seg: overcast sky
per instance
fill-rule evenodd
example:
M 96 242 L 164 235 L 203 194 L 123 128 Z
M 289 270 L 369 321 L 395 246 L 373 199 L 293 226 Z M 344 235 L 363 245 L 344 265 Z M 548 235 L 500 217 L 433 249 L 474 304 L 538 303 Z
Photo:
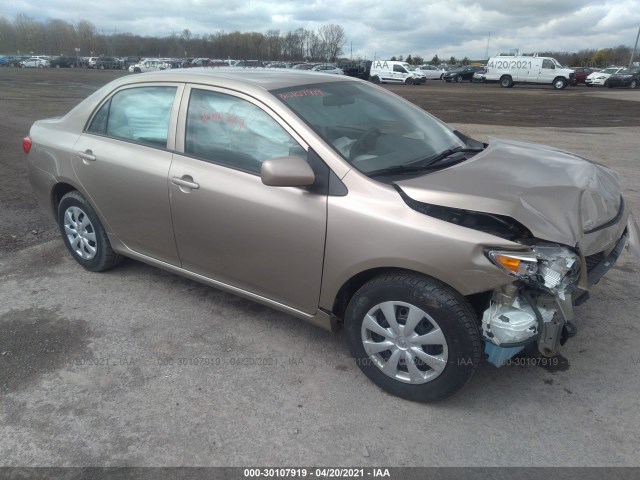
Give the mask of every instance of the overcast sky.
M 457 57 L 484 58 L 488 49 L 489 55 L 517 49 L 523 52 L 547 51 L 578 51 L 586 48 L 595 49 L 625 45 L 633 47 L 640 24 L 640 0 L 420 0 L 416 1 L 378 0 L 346 0 L 336 1 L 314 0 L 149 0 L 145 2 L 129 0 L 6 0 L 0 7 L 0 15 L 12 21 L 20 12 L 40 21 L 50 18 L 63 19 L 74 24 L 80 20 L 89 20 L 102 33 L 128 32 L 152 36 L 167 36 L 188 29 L 194 34 L 240 31 L 244 32 L 255 31 L 265 33 L 270 29 L 278 29 L 284 33 L 302 27 L 313 31 L 326 24 L 339 24 L 345 29 L 347 37 L 343 55 L 368 58 L 388 58 L 394 55 L 419 55 L 429 60 L 436 54 L 441 58 Z

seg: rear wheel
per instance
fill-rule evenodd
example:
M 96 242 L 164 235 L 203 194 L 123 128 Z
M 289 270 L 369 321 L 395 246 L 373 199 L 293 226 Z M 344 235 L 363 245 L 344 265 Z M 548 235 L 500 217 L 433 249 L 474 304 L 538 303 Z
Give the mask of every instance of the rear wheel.
M 637 86 L 637 82 L 634 78 L 634 80 L 632 80 L 629 86 L 629 88 L 635 89 Z
M 511 88 L 513 86 L 513 82 L 512 77 L 508 75 L 505 75 L 500 78 L 500 83 L 501 87 L 507 88 Z
M 113 251 L 105 231 L 94 209 L 78 191 L 72 191 L 63 196 L 58 206 L 58 223 L 65 245 L 75 260 L 86 269 L 95 272 L 107 270 L 120 263 L 123 258 Z
M 454 79 L 456 83 L 461 83 L 463 80 L 461 76 L 460 75 L 456 75 L 456 77 Z
M 358 290 L 349 303 L 345 316 L 347 340 L 352 354 L 361 370 L 377 385 L 391 394 L 413 401 L 435 401 L 452 395 L 466 384 L 473 374 L 481 359 L 481 340 L 473 311 L 464 298 L 440 282 L 420 275 L 397 273 L 379 276 L 370 281 Z
M 378 76 L 375 76 L 371 77 L 371 79 L 372 83 L 376 84 L 380 84 L 381 82 L 380 83 L 380 78 Z

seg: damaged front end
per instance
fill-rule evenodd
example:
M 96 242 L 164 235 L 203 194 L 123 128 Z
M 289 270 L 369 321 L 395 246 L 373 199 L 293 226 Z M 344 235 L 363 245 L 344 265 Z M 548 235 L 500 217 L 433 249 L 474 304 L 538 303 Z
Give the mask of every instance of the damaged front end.
M 482 317 L 482 332 L 485 342 L 485 353 L 489 362 L 499 367 L 529 344 L 536 343 L 540 354 L 547 356 L 557 355 L 560 347 L 577 332 L 572 323 L 574 305 L 586 300 L 588 286 L 594 283 L 615 263 L 627 240 L 626 230 L 615 247 L 599 262 L 589 268 L 585 259 L 575 250 L 564 245 L 540 243 L 531 246 L 528 251 L 518 252 L 493 249 L 488 249 L 484 252 L 490 261 L 509 274 L 517 278 L 515 282 L 494 291 L 489 304 Z

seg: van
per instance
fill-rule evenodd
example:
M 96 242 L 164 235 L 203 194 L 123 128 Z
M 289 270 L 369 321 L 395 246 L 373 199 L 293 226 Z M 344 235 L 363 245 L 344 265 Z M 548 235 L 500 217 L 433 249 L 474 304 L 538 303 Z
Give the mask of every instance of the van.
M 571 69 L 564 68 L 554 58 L 548 57 L 541 57 L 535 56 L 501 56 L 491 57 L 487 64 L 487 72 L 485 76 L 485 81 L 498 81 L 502 87 L 510 88 L 517 83 L 550 84 L 556 89 L 563 89 L 572 82 L 575 76 L 575 72 Z
M 410 85 L 413 84 L 424 84 L 426 81 L 426 75 L 421 71 L 415 67 L 405 62 L 399 61 L 381 60 L 377 60 L 372 63 L 369 80 L 376 84 L 383 83 L 402 83 Z

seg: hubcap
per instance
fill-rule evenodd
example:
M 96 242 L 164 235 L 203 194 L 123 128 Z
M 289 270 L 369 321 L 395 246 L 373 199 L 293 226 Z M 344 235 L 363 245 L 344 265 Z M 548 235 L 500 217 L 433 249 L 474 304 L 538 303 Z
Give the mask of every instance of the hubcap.
M 363 346 L 370 360 L 386 375 L 404 383 L 421 384 L 434 380 L 443 372 L 447 364 L 448 356 L 447 343 L 443 333 L 435 320 L 420 308 L 404 302 L 392 301 L 378 304 L 367 313 L 362 324 L 361 335 Z
M 73 251 L 81 258 L 85 260 L 90 260 L 94 258 L 97 252 L 97 248 L 95 230 L 89 218 L 83 210 L 75 206 L 67 208 L 64 214 L 64 227 L 65 233 Z

